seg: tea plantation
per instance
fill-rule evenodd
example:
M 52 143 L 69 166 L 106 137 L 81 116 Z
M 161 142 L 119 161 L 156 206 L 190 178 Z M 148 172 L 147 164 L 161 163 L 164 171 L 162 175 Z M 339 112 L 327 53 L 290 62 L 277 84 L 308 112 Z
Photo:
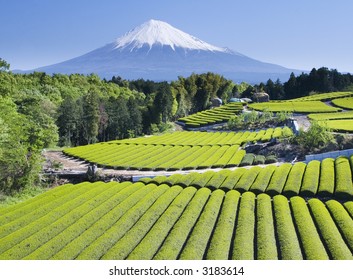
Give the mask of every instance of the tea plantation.
M 352 259 L 353 245 L 353 193 L 351 169 L 347 157 L 323 163 L 311 162 L 307 166 L 302 165 L 241 169 L 235 171 L 206 173 L 197 175 L 183 175 L 134 183 L 126 182 L 68 184 L 56 188 L 23 203 L 0 210 L 0 259 L 85 259 L 89 259 L 190 260 L 213 259 L 221 260 L 234 259 L 257 259 L 261 260 L 278 259 L 298 260 L 303 259 L 332 259 L 341 260 Z M 324 200 L 317 199 L 316 195 L 325 196 Z
M 136 182 L 84 182 L 77 184 L 65 184 L 16 205 L 0 208 L 0 259 L 5 260 L 233 260 L 353 260 L 353 157 L 328 158 L 321 161 L 268 164 L 266 156 L 244 152 L 245 144 L 273 143 L 280 139 L 290 137 L 294 133 L 287 126 L 253 131 L 229 132 L 177 132 L 154 136 L 112 141 L 65 149 L 64 153 L 68 156 L 103 167 L 116 169 L 148 171 L 177 171 L 170 176 L 145 177 Z M 352 93 L 340 92 L 307 97 L 291 101 L 261 103 L 249 105 L 254 110 L 280 112 L 310 113 L 309 118 L 326 124 L 334 130 L 351 131 L 353 115 L 350 111 L 342 111 Z M 196 127 L 224 121 L 244 105 L 234 104 L 180 120 L 190 127 Z M 339 108 L 323 102 L 332 99 L 340 100 L 332 102 Z M 192 170 L 187 174 L 179 174 L 177 170 Z M 253 167 L 240 167 L 247 164 L 261 164 Z M 219 171 L 205 169 L 213 168 L 223 168 Z

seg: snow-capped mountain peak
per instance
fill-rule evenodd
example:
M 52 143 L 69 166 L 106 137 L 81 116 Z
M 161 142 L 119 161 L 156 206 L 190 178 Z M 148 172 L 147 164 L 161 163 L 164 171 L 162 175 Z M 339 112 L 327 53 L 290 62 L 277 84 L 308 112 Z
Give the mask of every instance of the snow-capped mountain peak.
M 229 50 L 225 48 L 216 47 L 188 34 L 176 28 L 165 22 L 152 19 L 135 28 L 116 40 L 115 45 L 115 49 L 125 49 L 127 48 L 131 50 L 138 49 L 146 45 L 148 45 L 151 49 L 153 45 L 170 46 L 173 50 L 177 47 L 189 50 L 200 50 L 216 52 L 224 52 L 228 54 Z
M 184 32 L 164 22 L 156 20 L 149 20 L 114 41 L 80 56 L 55 64 L 35 69 L 35 71 L 43 71 L 49 73 L 57 73 L 70 74 L 75 73 L 86 74 L 95 73 L 102 77 L 109 79 L 114 76 L 119 76 L 131 80 L 143 78 L 158 81 L 172 81 L 181 76 L 187 77 L 193 73 L 201 73 L 212 72 L 220 74 L 237 82 L 242 81 L 257 83 L 270 79 L 274 80 L 278 79 L 283 80 L 288 79 L 291 72 L 297 73 L 301 72 L 273 64 L 261 62 L 226 48 L 221 48 L 207 43 Z

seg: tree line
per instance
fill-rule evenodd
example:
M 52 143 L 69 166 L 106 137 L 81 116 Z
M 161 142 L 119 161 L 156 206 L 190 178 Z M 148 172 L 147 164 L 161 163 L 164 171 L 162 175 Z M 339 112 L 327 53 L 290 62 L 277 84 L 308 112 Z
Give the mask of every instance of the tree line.
M 325 67 L 322 67 L 318 69 L 313 68 L 309 73 L 303 73 L 297 76 L 292 72 L 287 82 L 282 83 L 278 80 L 274 81 L 270 79 L 265 83 L 261 83 L 257 85 L 248 87 L 245 93 L 248 97 L 252 93 L 258 91 L 263 91 L 269 94 L 271 100 L 291 99 L 297 98 L 319 93 L 349 90 L 353 90 L 353 75 L 349 73 L 344 74 L 339 72 L 335 69 L 329 69 Z

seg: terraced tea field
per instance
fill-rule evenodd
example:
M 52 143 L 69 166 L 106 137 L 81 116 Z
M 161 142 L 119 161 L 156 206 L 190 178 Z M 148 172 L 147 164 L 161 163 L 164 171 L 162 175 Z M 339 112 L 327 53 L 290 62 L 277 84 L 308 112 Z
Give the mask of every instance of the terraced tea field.
M 333 98 L 332 103 L 335 105 L 339 107 L 351 110 L 353 110 L 353 97 L 348 97 L 346 98 L 342 98 L 334 99 Z
M 316 94 L 299 98 L 293 99 L 290 101 L 325 101 L 340 98 L 348 97 L 353 96 L 353 92 L 330 92 L 328 93 L 324 93 Z
M 190 128 L 198 128 L 204 126 L 225 122 L 226 122 L 233 116 L 237 113 L 240 113 L 243 109 L 243 103 L 230 103 L 225 105 L 211 109 L 206 110 L 193 114 L 189 116 L 178 119 L 178 121 L 185 125 L 185 127 Z
M 233 189 L 229 190 L 202 188 L 174 185 L 137 182 L 85 183 L 75 185 L 63 185 L 23 203 L 0 210 L 0 258 L 5 260 L 90 259 L 166 260 L 237 259 L 296 259 L 352 259 L 353 245 L 353 201 L 341 202 L 331 198 L 324 203 L 315 197 L 305 201 L 302 197 L 294 196 L 289 199 L 281 194 L 272 197 L 263 193 L 257 195 L 250 191 L 240 192 Z
M 336 112 L 341 111 L 341 109 L 327 105 L 320 101 L 293 101 L 288 101 L 278 102 L 268 102 L 249 104 L 248 107 L 255 110 L 261 111 L 280 112 L 307 113 L 323 113 Z
M 181 170 L 211 168 L 230 167 L 238 166 L 246 153 L 239 146 L 247 142 L 269 141 L 273 138 L 289 137 L 293 133 L 288 127 L 284 128 L 279 128 L 263 130 L 256 132 L 218 132 L 214 133 L 196 132 L 177 132 L 160 136 L 155 136 L 124 140 L 119 140 L 96 144 L 71 148 L 64 150 L 64 154 L 74 157 L 106 167 L 118 169 L 143 170 Z
M 323 124 L 333 131 L 340 132 L 344 132 L 342 133 L 348 132 L 352 133 L 353 131 L 353 119 L 346 119 L 342 120 L 327 120 L 323 122 Z
M 309 119 L 321 121 L 319 120 L 338 120 L 349 119 L 353 119 L 353 111 L 344 111 L 346 112 L 328 113 L 310 114 L 308 116 Z

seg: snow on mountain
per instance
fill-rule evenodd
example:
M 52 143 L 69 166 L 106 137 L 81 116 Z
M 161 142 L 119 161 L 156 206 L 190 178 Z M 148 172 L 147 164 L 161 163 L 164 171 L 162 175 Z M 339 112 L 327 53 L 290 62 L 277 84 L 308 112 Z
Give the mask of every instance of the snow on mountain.
M 197 50 L 225 52 L 229 52 L 227 48 L 222 48 L 211 45 L 176 28 L 165 22 L 152 19 L 135 28 L 123 36 L 117 39 L 115 48 L 122 48 L 120 49 L 128 48 L 132 50 L 136 48 L 141 48 L 147 44 L 151 49 L 153 45 L 165 45 L 170 46 L 174 51 L 176 47 L 183 48 L 189 50 Z
M 164 80 L 168 81 L 175 80 L 180 76 L 186 77 L 194 73 L 201 73 L 212 72 L 222 75 L 226 78 L 239 82 L 243 81 L 251 83 L 265 82 L 270 78 L 275 81 L 278 77 L 282 81 L 288 79 L 291 72 L 298 74 L 302 72 L 272 64 L 259 61 L 225 48 L 214 46 L 184 32 L 164 22 L 155 20 L 149 20 L 109 44 L 78 57 L 59 63 L 35 69 L 35 71 L 42 71 L 50 74 L 55 73 L 70 74 L 74 73 L 87 74 L 95 73 L 103 78 L 110 79 L 114 76 L 120 76 L 125 79 L 131 80 L 140 78 L 158 81 Z

